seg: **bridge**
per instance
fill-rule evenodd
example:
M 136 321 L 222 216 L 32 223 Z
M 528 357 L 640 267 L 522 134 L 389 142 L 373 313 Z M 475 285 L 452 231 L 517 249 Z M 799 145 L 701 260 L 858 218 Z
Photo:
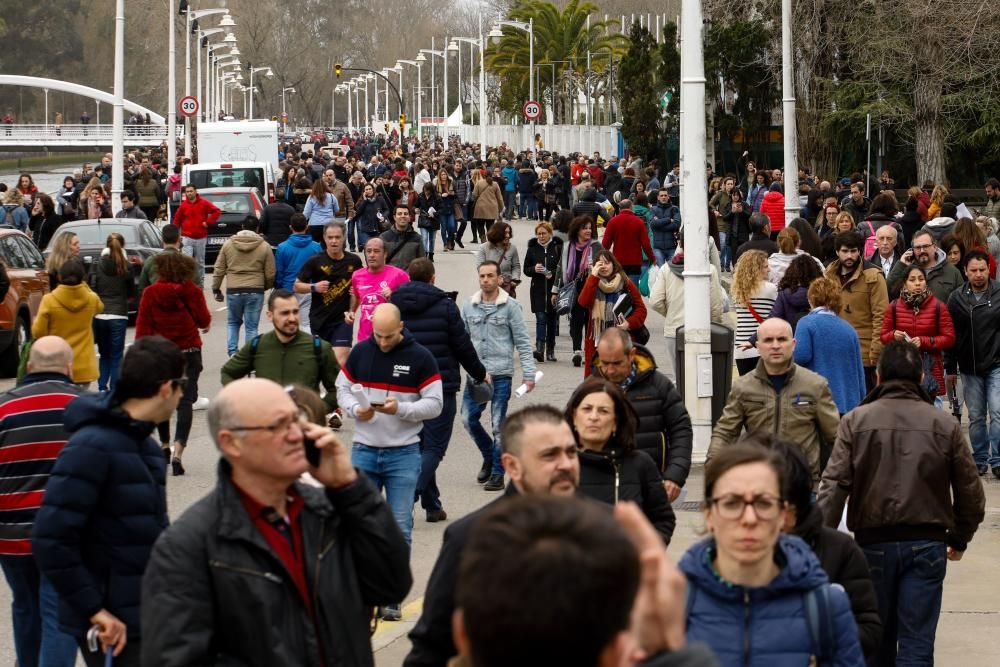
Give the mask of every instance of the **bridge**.
M 109 124 L 64 124 L 60 126 L 52 124 L 1 124 L 0 129 L 0 152 L 24 151 L 83 152 L 89 149 L 111 149 L 113 138 L 113 125 Z M 135 125 L 125 124 L 124 129 L 124 144 L 126 148 L 158 146 L 167 141 L 168 127 L 161 125 Z M 176 132 L 178 138 L 184 138 L 183 124 L 178 124 Z

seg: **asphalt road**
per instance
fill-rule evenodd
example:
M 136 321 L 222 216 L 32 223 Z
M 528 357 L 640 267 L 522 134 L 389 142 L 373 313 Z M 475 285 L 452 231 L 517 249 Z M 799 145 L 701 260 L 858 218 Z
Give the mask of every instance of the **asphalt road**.
M 937 643 L 939 664 L 974 667 L 999 664 L 1000 656 L 1000 593 L 993 574 L 995 556 L 1000 548 L 1000 482 L 987 482 L 987 520 L 961 563 L 950 564 Z M 429 524 L 420 508 L 416 509 L 411 562 L 415 583 L 404 603 L 404 619 L 401 623 L 382 623 L 373 639 L 378 667 L 398 667 L 409 649 L 405 634 L 419 615 L 424 589 L 448 522 Z M 437 473 L 449 521 L 464 515 L 498 496 L 484 491 L 474 479 L 482 458 L 457 419 L 448 454 Z M 195 413 L 190 445 L 185 454 L 186 476 L 168 478 L 168 498 L 171 517 L 176 517 L 214 486 L 217 452 L 208 435 L 204 411 Z M 557 343 L 558 362 L 539 365 L 546 375 L 535 391 L 521 399 L 512 399 L 512 410 L 520 404 L 547 402 L 562 408 L 582 377 L 581 369 L 572 367 L 567 325 Z M 220 390 L 219 370 L 226 358 L 226 310 L 206 293 L 214 319 L 212 329 L 205 338 L 204 359 L 205 368 L 200 383 L 201 395 L 212 397 Z M 446 290 L 458 290 L 461 303 L 477 289 L 474 255 L 476 246 L 468 243 L 466 249 L 452 253 L 436 252 L 438 286 Z M 687 486 L 687 503 L 678 507 L 678 528 L 669 552 L 678 558 L 689 545 L 701 538 L 702 521 L 693 502 L 700 497 L 702 473 L 696 467 Z M 15 664 L 10 617 L 5 612 L 0 617 L 0 666 Z M 664 354 L 657 333 L 662 330 L 662 317 L 650 312 L 649 328 L 654 335 L 650 345 L 654 354 Z M 514 223 L 516 241 L 522 252 L 533 231 L 527 222 Z M 0 609 L 8 609 L 10 600 L 8 587 L 0 585 Z M 348 441 L 352 425 L 349 419 L 341 435 Z M 13 381 L 0 381 L 0 390 L 8 388 Z M 529 331 L 534 331 L 530 313 L 526 313 Z M 262 317 L 262 331 L 269 329 Z

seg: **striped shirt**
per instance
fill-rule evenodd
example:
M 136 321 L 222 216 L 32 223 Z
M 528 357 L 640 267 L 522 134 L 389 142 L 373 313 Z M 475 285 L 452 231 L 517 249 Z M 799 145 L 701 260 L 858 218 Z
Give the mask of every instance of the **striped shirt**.
M 69 437 L 63 426 L 63 412 L 68 403 L 85 392 L 80 388 L 72 384 L 65 375 L 54 373 L 36 373 L 27 375 L 23 384 L 0 395 L 0 555 L 31 555 L 32 551 L 30 538 L 36 513 L 42 502 L 48 480 L 56 459 Z
M 737 318 L 737 329 L 735 337 L 735 347 L 734 358 L 739 359 L 759 358 L 759 353 L 755 347 L 745 351 L 739 349 L 739 345 L 747 342 L 756 331 L 760 323 L 751 312 L 746 303 L 736 302 L 735 307 Z M 750 299 L 750 304 L 762 320 L 766 320 L 770 316 L 778 291 L 776 285 L 763 280 Z

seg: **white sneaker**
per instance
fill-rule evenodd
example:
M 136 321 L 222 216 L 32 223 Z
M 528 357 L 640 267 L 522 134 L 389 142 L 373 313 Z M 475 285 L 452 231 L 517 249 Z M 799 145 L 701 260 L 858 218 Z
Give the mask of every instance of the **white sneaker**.
M 207 397 L 199 397 L 192 405 L 192 410 L 206 410 L 210 403 L 210 399 Z

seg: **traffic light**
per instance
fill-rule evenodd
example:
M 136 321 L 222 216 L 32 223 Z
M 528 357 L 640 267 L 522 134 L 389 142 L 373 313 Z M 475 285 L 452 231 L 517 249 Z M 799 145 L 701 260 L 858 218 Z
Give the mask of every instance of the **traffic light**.
M 388 135 L 390 131 L 390 125 L 387 121 L 384 125 L 386 135 Z
M 271 117 L 271 121 L 276 121 L 278 120 L 278 116 L 276 115 L 272 115 Z
M 335 75 L 339 80 L 341 78 L 342 72 L 342 65 L 338 63 L 334 65 L 334 69 Z
M 399 123 L 403 126 L 406 122 L 406 117 L 405 113 L 401 113 L 399 117 Z

